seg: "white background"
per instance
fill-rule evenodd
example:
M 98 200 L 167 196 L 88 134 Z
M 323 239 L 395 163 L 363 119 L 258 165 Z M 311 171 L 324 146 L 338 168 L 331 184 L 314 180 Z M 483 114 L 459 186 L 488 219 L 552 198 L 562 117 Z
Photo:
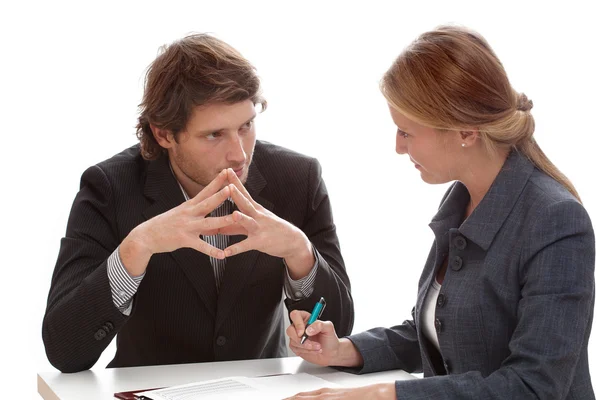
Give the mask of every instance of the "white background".
M 36 398 L 35 372 L 49 369 L 41 339 L 41 323 L 53 268 L 72 202 L 84 168 L 109 157 L 134 143 L 137 106 L 141 100 L 144 70 L 157 54 L 158 47 L 191 32 L 212 32 L 240 50 L 258 68 L 270 108 L 257 119 L 258 137 L 320 158 L 356 303 L 355 332 L 376 326 L 389 326 L 408 318 L 416 297 L 417 282 L 433 237 L 427 225 L 446 187 L 425 185 L 407 158 L 394 154 L 395 132 L 377 82 L 397 54 L 420 33 L 443 23 L 461 23 L 482 32 L 502 60 L 515 88 L 526 93 L 535 104 L 536 138 L 549 157 L 574 182 L 597 229 L 600 225 L 600 198 L 597 157 L 599 92 L 598 33 L 590 4 L 576 1 L 562 2 L 561 8 L 542 3 L 500 2 L 364 2 L 359 5 L 349 2 L 303 1 L 297 8 L 285 2 L 96 2 L 39 2 L 0 6 L 0 129 L 3 151 L 0 158 L 2 227 L 1 236 L 2 271 L 0 297 L 0 359 L 5 368 L 0 377 L 2 390 Z M 598 353 L 600 335 L 595 327 L 590 340 L 589 353 Z M 104 368 L 115 350 L 111 345 L 94 368 Z M 600 372 L 600 364 L 594 356 L 590 361 L 592 377 Z

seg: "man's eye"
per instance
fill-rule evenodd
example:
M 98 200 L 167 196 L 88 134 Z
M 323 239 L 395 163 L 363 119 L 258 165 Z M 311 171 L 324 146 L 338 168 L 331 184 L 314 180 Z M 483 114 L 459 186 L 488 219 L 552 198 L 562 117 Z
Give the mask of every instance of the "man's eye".
M 248 122 L 243 125 L 242 124 L 242 129 L 250 129 L 252 127 L 253 123 L 253 121 L 248 121 Z
M 209 134 L 205 137 L 209 140 L 213 140 L 221 136 L 222 134 L 219 132 L 214 132 Z

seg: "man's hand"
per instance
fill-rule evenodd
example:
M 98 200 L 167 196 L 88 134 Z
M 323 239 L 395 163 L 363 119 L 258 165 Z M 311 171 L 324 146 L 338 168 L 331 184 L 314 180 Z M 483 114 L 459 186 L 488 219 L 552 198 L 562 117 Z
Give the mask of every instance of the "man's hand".
M 173 251 L 182 248 L 191 248 L 215 258 L 223 259 L 225 255 L 223 251 L 205 242 L 199 235 L 214 235 L 222 228 L 234 223 L 232 215 L 207 219 L 206 216 L 216 208 L 232 194 L 228 185 L 227 171 L 223 170 L 215 179 L 193 198 L 172 209 L 145 222 L 133 229 L 120 245 L 120 257 L 129 274 L 133 276 L 139 276 L 145 272 L 149 259 L 153 254 Z
M 313 267 L 315 261 L 311 243 L 302 231 L 290 223 L 280 218 L 254 201 L 234 172 L 230 169 L 227 170 L 231 197 L 239 209 L 232 214 L 234 225 L 219 229 L 219 233 L 231 235 L 239 234 L 249 236 L 244 240 L 225 248 L 225 256 L 229 257 L 250 250 L 257 250 L 276 257 L 281 257 L 285 259 L 290 275 L 292 279 L 299 279 L 307 275 Z

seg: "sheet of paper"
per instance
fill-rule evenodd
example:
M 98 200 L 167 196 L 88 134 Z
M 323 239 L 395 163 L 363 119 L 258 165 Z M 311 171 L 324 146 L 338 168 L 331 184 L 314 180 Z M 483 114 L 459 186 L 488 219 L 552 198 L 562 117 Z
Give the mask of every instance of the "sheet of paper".
M 258 378 L 236 377 L 230 377 L 176 386 L 138 394 L 153 400 L 223 400 L 237 397 L 247 399 L 280 399 L 291 396 L 299 392 L 314 390 L 324 387 L 337 387 L 338 385 L 305 373 L 282 375 Z

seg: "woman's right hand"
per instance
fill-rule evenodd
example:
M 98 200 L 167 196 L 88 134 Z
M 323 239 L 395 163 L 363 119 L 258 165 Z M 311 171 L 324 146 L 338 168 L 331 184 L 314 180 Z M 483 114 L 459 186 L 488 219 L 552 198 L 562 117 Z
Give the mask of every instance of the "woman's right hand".
M 287 328 L 286 333 L 290 339 L 290 349 L 297 355 L 305 360 L 318 365 L 325 366 L 342 366 L 353 367 L 362 365 L 363 362 L 362 357 L 353 344 L 347 339 L 338 339 L 333 323 L 329 321 L 322 321 L 318 320 L 311 324 L 306 330 L 308 338 L 302 345 L 300 342 L 305 331 L 306 323 L 310 317 L 310 313 L 300 310 L 294 310 L 289 314 L 292 324 Z

